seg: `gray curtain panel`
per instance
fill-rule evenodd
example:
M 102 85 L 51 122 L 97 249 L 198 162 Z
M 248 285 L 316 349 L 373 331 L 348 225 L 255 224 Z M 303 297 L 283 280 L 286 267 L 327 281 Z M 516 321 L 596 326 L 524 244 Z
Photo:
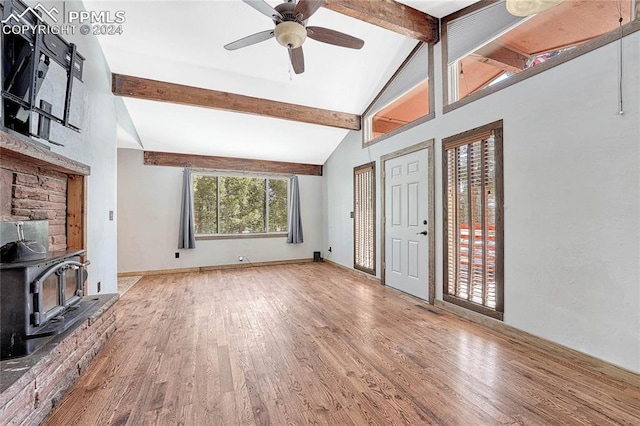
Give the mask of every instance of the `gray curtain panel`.
M 290 190 L 291 190 L 290 197 L 290 206 L 288 224 L 288 228 L 287 243 L 296 244 L 303 243 L 303 230 L 300 211 L 300 200 L 299 191 L 298 178 L 295 174 L 291 179 Z
M 195 240 L 194 213 L 194 205 L 192 195 L 192 190 L 191 171 L 185 167 L 183 171 L 183 182 L 182 199 L 178 249 L 193 249 L 196 247 Z

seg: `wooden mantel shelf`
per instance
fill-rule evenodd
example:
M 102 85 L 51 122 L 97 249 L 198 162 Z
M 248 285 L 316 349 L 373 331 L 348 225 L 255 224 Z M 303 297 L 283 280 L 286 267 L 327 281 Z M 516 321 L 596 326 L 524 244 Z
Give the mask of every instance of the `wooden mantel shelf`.
M 81 175 L 85 176 L 90 175 L 91 170 L 89 166 L 79 162 L 75 161 L 26 140 L 0 129 L 0 157 L 4 156 L 8 156 L 28 161 L 39 165 L 46 166 L 51 169 L 70 175 Z
M 91 170 L 89 166 L 58 154 L 25 139 L 17 135 L 0 129 L 0 164 L 4 156 L 15 158 L 40 166 L 63 173 L 67 175 L 67 194 L 66 241 L 68 250 L 86 250 L 87 246 L 86 237 L 86 186 L 87 180 L 86 176 L 90 175 Z M 84 262 L 87 256 L 83 256 L 82 261 Z

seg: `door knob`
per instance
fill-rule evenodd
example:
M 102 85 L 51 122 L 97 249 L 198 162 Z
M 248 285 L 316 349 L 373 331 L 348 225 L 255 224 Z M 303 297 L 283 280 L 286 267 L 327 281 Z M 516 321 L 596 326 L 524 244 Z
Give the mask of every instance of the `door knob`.
M 424 231 L 416 233 L 417 234 L 421 234 L 426 236 L 428 233 L 428 231 L 424 230 Z

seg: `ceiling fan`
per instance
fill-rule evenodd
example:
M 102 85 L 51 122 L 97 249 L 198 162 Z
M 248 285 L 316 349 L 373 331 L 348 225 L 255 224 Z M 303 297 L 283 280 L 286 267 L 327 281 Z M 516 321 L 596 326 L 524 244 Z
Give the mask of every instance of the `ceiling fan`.
M 263 31 L 240 39 L 224 46 L 228 50 L 234 50 L 252 45 L 275 37 L 278 43 L 287 48 L 293 69 L 296 74 L 304 73 L 304 55 L 301 47 L 307 36 L 317 41 L 339 46 L 355 49 L 360 49 L 364 44 L 364 40 L 333 30 L 315 26 L 307 26 L 307 20 L 324 4 L 326 0 L 289 0 L 274 7 L 261 0 L 241 0 L 245 3 L 272 19 L 275 25 L 274 29 Z

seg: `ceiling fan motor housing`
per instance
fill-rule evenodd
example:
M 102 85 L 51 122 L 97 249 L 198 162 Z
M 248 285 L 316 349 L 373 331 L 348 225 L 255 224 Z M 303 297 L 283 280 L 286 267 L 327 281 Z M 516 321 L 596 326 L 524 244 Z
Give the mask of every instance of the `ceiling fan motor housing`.
M 295 73 L 299 74 L 304 72 L 304 55 L 301 47 L 308 36 L 313 39 L 320 42 L 353 49 L 360 49 L 364 45 L 364 41 L 356 37 L 323 27 L 307 27 L 308 18 L 312 16 L 327 0 L 289 0 L 274 7 L 271 6 L 263 0 L 241 0 L 259 12 L 273 20 L 275 28 L 247 36 L 224 46 L 226 50 L 235 50 L 255 44 L 273 38 L 281 45 L 287 48 L 291 64 Z
M 301 17 L 294 14 L 296 2 L 286 2 L 276 6 L 275 8 L 281 15 L 285 19 L 281 22 L 273 20 L 276 25 L 274 33 L 276 39 L 279 44 L 289 49 L 295 49 L 301 46 L 304 42 L 308 33 L 305 28 L 306 20 L 301 22 L 297 19 Z
M 566 0 L 506 0 L 506 8 L 509 13 L 515 16 L 519 16 L 524 17 L 543 12 L 556 6 Z
M 285 21 L 278 24 L 275 28 L 275 38 L 279 44 L 290 49 L 294 49 L 300 47 L 306 39 L 307 32 L 304 26 L 299 23 L 292 21 Z

